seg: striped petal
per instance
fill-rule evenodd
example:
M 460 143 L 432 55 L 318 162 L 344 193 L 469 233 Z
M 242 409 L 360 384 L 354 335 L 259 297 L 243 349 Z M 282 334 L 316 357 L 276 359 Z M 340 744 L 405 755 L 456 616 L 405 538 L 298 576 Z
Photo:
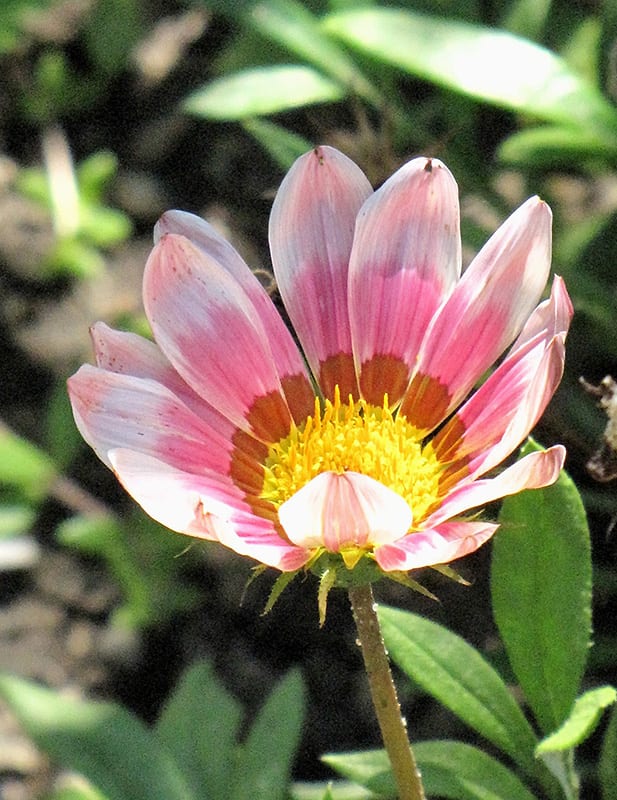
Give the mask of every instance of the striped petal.
M 460 276 L 461 264 L 460 222 L 457 185 L 449 170 L 437 159 L 416 158 L 399 169 L 380 189 L 367 199 L 359 212 L 350 263 L 349 294 L 351 333 L 362 395 L 372 404 L 381 405 L 385 391 L 393 405 L 398 402 L 407 386 L 421 344 L 431 319 Z
M 494 534 L 499 526 L 493 523 L 454 521 L 437 525 L 433 528 L 411 533 L 395 543 L 382 546 L 375 550 L 375 560 L 384 571 L 405 571 L 447 563 L 474 552 Z
M 468 483 L 463 483 L 451 491 L 438 508 L 426 521 L 426 526 L 433 526 L 467 511 L 483 506 L 507 496 L 515 494 L 526 489 L 540 488 L 551 485 L 557 480 L 565 459 L 565 448 L 559 444 L 546 450 L 529 454 L 493 478 L 476 480 Z
M 540 418 L 553 395 L 562 377 L 564 365 L 564 341 L 572 315 L 572 306 L 562 280 L 556 277 L 550 299 L 543 303 L 533 312 L 521 336 L 506 359 L 432 440 L 437 457 L 452 464 L 452 471 L 456 472 L 456 461 L 463 462 L 469 478 L 475 478 L 501 463 L 525 438 Z
M 191 388 L 180 376 L 155 343 L 133 333 L 114 330 L 102 322 L 97 322 L 91 328 L 90 332 L 93 344 L 97 366 L 107 371 L 140 378 L 148 378 L 166 387 L 189 408 L 195 413 L 204 418 L 209 424 L 222 430 L 233 430 L 233 426 L 220 414 L 198 395 Z
M 357 397 L 357 387 L 353 363 L 347 299 L 347 276 L 356 216 L 362 204 L 372 191 L 367 178 L 353 162 L 331 147 L 319 147 L 297 160 L 283 181 L 274 202 L 270 219 L 269 237 L 274 271 L 282 298 L 311 368 L 326 396 L 332 399 L 335 384 L 339 384 L 342 397 L 346 398 L 350 393 Z
M 480 251 L 434 319 L 420 352 L 416 373 L 400 408 L 410 421 L 422 430 L 431 431 L 459 404 L 486 369 L 490 367 L 520 332 L 540 298 L 548 277 L 551 253 L 551 211 L 539 198 L 531 198 L 507 220 Z
M 206 221 L 192 214 L 172 209 L 164 214 L 155 225 L 154 238 L 156 244 L 165 234 L 172 233 L 183 235 L 205 253 L 207 257 L 216 262 L 235 279 L 253 306 L 263 326 L 289 406 L 296 422 L 302 421 L 313 409 L 314 396 L 304 362 L 294 341 L 282 318 L 262 285 L 235 249 Z
M 83 437 L 107 466 L 111 466 L 109 454 L 113 449 L 124 448 L 152 456 L 178 469 L 200 473 L 211 470 L 228 477 L 234 460 L 234 474 L 242 477 L 243 488 L 249 491 L 260 487 L 262 477 L 256 460 L 251 453 L 249 437 L 241 451 L 238 447 L 239 439 L 235 434 L 236 430 L 226 419 L 219 417 L 214 425 L 197 415 L 166 387 L 152 380 L 114 373 L 85 364 L 67 382 L 76 423 Z
M 347 547 L 362 548 L 397 540 L 406 533 L 412 522 L 411 510 L 404 499 L 378 481 L 366 475 L 350 471 L 341 474 L 328 471 L 319 474 L 298 491 L 279 508 L 279 519 L 289 539 L 296 544 L 306 549 L 323 547 L 330 552 L 338 552 Z
M 116 450 L 111 453 L 113 467 L 121 483 L 150 516 L 174 531 L 205 539 L 216 540 L 240 554 L 254 558 L 262 563 L 285 571 L 298 569 L 306 563 L 310 554 L 290 544 L 278 535 L 270 521 L 255 516 L 220 477 L 215 475 L 197 475 L 174 469 L 154 458 L 126 450 Z
M 156 245 L 147 263 L 144 278 L 144 305 L 157 343 L 178 372 L 190 386 L 238 427 L 266 441 L 276 441 L 288 434 L 291 419 L 274 361 L 263 327 L 254 308 L 235 279 L 215 261 L 184 237 L 176 234 L 166 234 Z

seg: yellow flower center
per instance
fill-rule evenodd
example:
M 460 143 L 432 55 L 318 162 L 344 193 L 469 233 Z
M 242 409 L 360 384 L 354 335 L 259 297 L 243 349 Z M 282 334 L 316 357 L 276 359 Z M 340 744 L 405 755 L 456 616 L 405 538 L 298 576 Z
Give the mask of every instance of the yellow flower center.
M 277 508 L 317 475 L 326 471 L 338 472 L 353 471 L 372 477 L 404 498 L 412 510 L 414 528 L 440 499 L 439 479 L 444 467 L 436 456 L 430 443 L 423 445 L 421 434 L 404 416 L 390 410 L 386 394 L 381 407 L 371 405 L 363 400 L 356 402 L 350 397 L 346 405 L 341 404 L 339 389 L 335 388 L 334 402 L 327 400 L 322 404 L 316 397 L 314 415 L 308 417 L 301 426 L 294 426 L 287 437 L 270 446 L 264 465 L 265 469 L 261 498 L 272 503 Z

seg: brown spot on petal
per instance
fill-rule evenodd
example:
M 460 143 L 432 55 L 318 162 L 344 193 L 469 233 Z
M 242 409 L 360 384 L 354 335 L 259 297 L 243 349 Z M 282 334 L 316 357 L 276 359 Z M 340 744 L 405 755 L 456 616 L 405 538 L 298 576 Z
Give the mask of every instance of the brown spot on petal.
M 338 384 L 341 399 L 346 402 L 350 394 L 355 402 L 359 397 L 355 368 L 352 354 L 340 353 L 329 357 L 320 364 L 319 385 L 325 398 L 334 401 L 335 388 Z
M 458 415 L 454 415 L 441 430 L 437 433 L 432 442 L 435 453 L 441 462 L 445 462 L 454 460 L 462 442 L 466 428 L 464 424 Z
M 314 413 L 315 399 L 315 394 L 310 383 L 304 375 L 300 374 L 292 376 L 288 376 L 281 379 L 281 384 L 291 413 L 294 420 L 298 425 L 305 421 L 307 417 Z
M 447 387 L 431 376 L 418 373 L 414 377 L 405 394 L 400 410 L 410 423 L 422 431 L 428 432 L 432 430 L 443 421 L 448 412 L 450 401 L 450 396 Z
M 259 441 L 243 431 L 238 429 L 234 434 L 232 438 L 233 449 L 230 461 L 230 476 L 236 486 L 246 494 L 257 494 L 262 490 L 264 470 L 262 466 L 268 452 L 268 447 L 263 442 Z
M 265 442 L 272 443 L 284 438 L 289 434 L 292 422 L 288 406 L 282 395 L 277 391 L 273 391 L 255 399 L 246 417 L 248 423 L 255 436 Z
M 408 385 L 409 379 L 409 370 L 407 364 L 397 356 L 389 355 L 377 355 L 362 364 L 360 375 L 360 389 L 363 397 L 372 405 L 381 406 L 383 402 L 385 393 L 387 393 L 390 407 L 396 405 L 403 396 Z

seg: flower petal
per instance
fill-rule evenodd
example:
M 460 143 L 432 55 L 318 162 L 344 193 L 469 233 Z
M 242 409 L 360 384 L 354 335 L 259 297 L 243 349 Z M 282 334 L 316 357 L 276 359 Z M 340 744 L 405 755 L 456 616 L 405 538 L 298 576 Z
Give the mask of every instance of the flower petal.
M 227 420 L 201 398 L 180 376 L 155 343 L 133 333 L 114 330 L 102 322 L 97 322 L 91 328 L 90 332 L 94 348 L 97 366 L 104 370 L 139 378 L 150 378 L 168 389 L 195 413 L 205 418 L 209 424 L 229 429 L 233 428 Z
M 290 544 L 277 534 L 272 522 L 254 515 L 246 508 L 233 489 L 220 476 L 192 474 L 174 469 L 152 457 L 119 448 L 111 453 L 113 467 L 121 483 L 149 515 L 174 531 L 205 539 L 216 540 L 240 554 L 249 556 L 267 565 L 290 571 L 301 568 L 311 555 Z
M 358 215 L 350 262 L 349 293 L 351 332 L 361 392 L 369 402 L 380 406 L 386 391 L 392 404 L 397 404 L 405 390 L 422 341 L 431 319 L 460 276 L 461 264 L 460 222 L 457 185 L 450 171 L 437 159 L 416 158 L 399 169 L 382 187 L 366 200 Z
M 294 418 L 299 422 L 313 411 L 314 396 L 304 362 L 296 345 L 282 318 L 262 285 L 235 249 L 208 222 L 197 216 L 183 211 L 172 210 L 164 213 L 155 226 L 154 237 L 156 243 L 166 234 L 171 233 L 179 234 L 187 238 L 210 258 L 224 268 L 238 283 L 256 311 L 262 324 Z
M 423 430 L 432 430 L 456 407 L 483 373 L 498 357 L 519 333 L 538 301 L 546 283 L 550 267 L 551 249 L 551 212 L 547 205 L 537 198 L 531 198 L 512 214 L 480 251 L 434 319 L 420 352 L 417 370 L 404 399 L 401 410 L 414 425 Z
M 367 547 L 393 541 L 404 535 L 411 525 L 412 517 L 411 509 L 403 498 L 379 482 L 366 475 L 350 471 L 342 473 L 327 471 L 319 474 L 279 507 L 279 521 L 291 541 L 305 549 L 322 547 L 331 552 L 338 552 L 347 546 Z
M 438 459 L 452 463 L 452 472 L 457 473 L 456 461 L 464 461 L 467 474 L 473 479 L 501 463 L 525 438 L 540 418 L 553 395 L 562 377 L 564 365 L 564 341 L 572 314 L 572 307 L 562 280 L 556 277 L 550 300 L 543 303 L 533 312 L 521 336 L 504 361 L 434 438 L 433 445 Z
M 346 398 L 350 393 L 357 397 L 357 388 L 353 364 L 347 300 L 347 278 L 356 214 L 372 190 L 366 177 L 352 161 L 333 148 L 324 146 L 304 155 L 296 161 L 281 184 L 272 208 L 269 232 L 274 271 L 282 298 L 311 368 L 326 396 L 332 399 L 335 383 L 339 384 L 342 397 Z
M 565 459 L 565 448 L 560 444 L 543 451 L 531 453 L 519 460 L 492 479 L 483 479 L 462 483 L 451 491 L 441 504 L 426 520 L 426 526 L 433 526 L 467 511 L 483 506 L 501 498 L 515 494 L 526 489 L 542 488 L 553 484 L 558 478 Z
M 375 550 L 375 560 L 384 571 L 406 571 L 450 562 L 474 552 L 492 536 L 498 528 L 498 524 L 481 522 L 452 521 L 443 523 L 432 528 L 411 533 L 395 543 L 383 545 Z
M 166 234 L 156 245 L 147 263 L 144 278 L 144 304 L 156 341 L 181 376 L 191 387 L 237 426 L 267 441 L 276 441 L 288 434 L 291 419 L 264 329 L 253 306 L 233 277 L 215 261 L 184 237 L 176 234 Z

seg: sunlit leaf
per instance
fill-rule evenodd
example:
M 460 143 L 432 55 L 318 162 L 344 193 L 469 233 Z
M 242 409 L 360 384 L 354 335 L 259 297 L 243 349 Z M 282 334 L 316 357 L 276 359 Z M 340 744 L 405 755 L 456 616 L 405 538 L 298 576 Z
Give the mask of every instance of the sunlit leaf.
M 379 607 L 378 613 L 386 646 L 394 663 L 417 684 L 440 701 L 465 722 L 527 769 L 533 771 L 535 767 L 533 753 L 537 741 L 532 730 L 502 679 L 477 650 L 460 637 L 426 618 L 398 609 Z
M 509 769 L 495 759 L 474 747 L 460 742 L 444 740 L 414 743 L 413 749 L 427 795 L 462 800 L 534 800 L 534 796 Z M 395 798 L 397 794 L 387 755 L 384 750 L 339 754 L 327 754 L 322 760 L 341 775 L 377 793 L 380 797 Z
M 541 741 L 536 748 L 536 755 L 544 753 L 574 748 L 584 741 L 594 730 L 604 709 L 616 702 L 617 692 L 612 686 L 602 686 L 588 691 L 576 700 L 570 714 L 559 729 Z
M 569 126 L 542 126 L 515 133 L 503 142 L 498 149 L 498 157 L 503 163 L 526 167 L 552 168 L 571 165 L 579 168 L 581 163 L 593 159 L 612 160 L 617 159 L 617 138 L 609 139 L 598 135 L 595 131 Z
M 342 88 L 309 66 L 299 65 L 277 65 L 269 67 L 257 67 L 215 80 L 187 98 L 184 105 L 186 111 L 201 117 L 218 120 L 240 120 L 267 115 L 318 103 L 333 102 L 342 99 L 345 93 Z
M 254 3 L 246 19 L 261 33 L 333 78 L 351 93 L 365 98 L 374 105 L 381 107 L 383 100 L 379 92 L 360 71 L 359 67 L 342 47 L 325 35 L 318 21 L 310 12 L 304 4 L 295 0 L 265 0 Z
M 325 29 L 364 53 L 418 77 L 483 101 L 549 121 L 583 125 L 614 131 L 617 127 L 617 113 L 598 91 L 571 70 L 562 58 L 541 46 L 504 31 L 418 14 L 411 11 L 391 8 L 369 8 L 335 14 L 325 18 Z
M 554 731 L 566 718 L 577 696 L 587 657 L 590 640 L 591 606 L 591 567 L 589 534 L 583 506 L 575 486 L 564 472 L 558 482 L 551 487 L 523 492 L 504 500 L 500 517 L 501 528 L 494 541 L 491 577 L 493 610 L 511 665 L 538 722 L 546 734 Z M 535 445 L 528 445 L 522 452 L 533 450 Z

